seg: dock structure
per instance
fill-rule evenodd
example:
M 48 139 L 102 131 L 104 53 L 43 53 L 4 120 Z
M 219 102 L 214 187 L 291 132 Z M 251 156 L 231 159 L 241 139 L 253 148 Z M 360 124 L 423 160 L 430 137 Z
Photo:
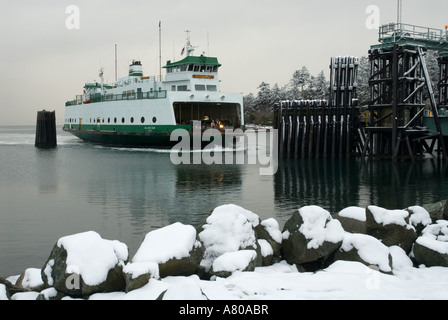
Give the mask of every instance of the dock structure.
M 42 111 L 38 111 L 37 115 L 37 119 L 35 141 L 35 147 L 42 148 L 53 148 L 57 146 L 56 122 L 56 118 L 55 111 L 48 111 L 44 110 Z
M 278 129 L 278 146 L 279 156 L 283 158 L 335 158 L 350 157 L 363 151 L 359 132 L 359 110 L 356 97 L 356 80 L 359 63 L 359 59 L 355 57 L 332 57 L 330 67 L 331 74 L 330 81 L 329 100 L 290 100 L 278 102 L 274 109 L 274 129 Z
M 370 99 L 367 112 L 362 115 L 356 98 L 357 76 L 359 60 L 354 57 L 335 57 L 331 59 L 329 100 L 291 101 L 281 101 L 274 107 L 274 129 L 278 129 L 278 146 L 279 156 L 285 158 L 297 158 L 326 157 L 337 158 L 359 156 L 364 158 L 418 160 L 428 154 L 447 159 L 448 135 L 448 26 L 443 30 L 434 29 L 399 23 L 393 23 L 379 27 L 379 44 L 371 46 L 369 51 L 370 73 L 369 79 Z M 439 80 L 435 89 L 428 68 L 426 58 L 428 50 L 436 51 L 438 55 L 439 73 Z M 365 125 L 360 119 L 365 119 Z
M 371 64 L 369 83 L 370 89 L 369 122 L 365 129 L 366 133 L 366 141 L 363 149 L 362 156 L 377 158 L 406 159 L 415 159 L 421 157 L 426 153 L 432 154 L 436 152 L 446 158 L 446 149 L 439 114 L 439 109 L 442 105 L 446 105 L 447 73 L 448 62 L 444 56 L 448 51 L 447 35 L 443 30 L 439 30 L 398 23 L 381 26 L 379 30 L 379 38 L 380 44 L 372 46 L 369 52 L 369 60 Z M 439 60 L 441 79 L 439 86 L 441 102 L 437 105 L 433 86 L 426 63 L 426 53 L 429 49 L 438 51 L 440 56 Z M 425 94 L 429 95 L 430 107 L 425 105 Z M 425 118 L 429 113 L 431 117 Z

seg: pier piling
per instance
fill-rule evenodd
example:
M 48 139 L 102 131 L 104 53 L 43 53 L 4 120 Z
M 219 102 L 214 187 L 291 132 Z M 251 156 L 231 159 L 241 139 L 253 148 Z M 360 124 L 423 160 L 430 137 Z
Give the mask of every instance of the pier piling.
M 35 147 L 42 148 L 53 148 L 57 146 L 56 121 L 55 111 L 48 111 L 44 110 L 42 111 L 38 111 L 37 115 L 37 119 L 35 141 Z

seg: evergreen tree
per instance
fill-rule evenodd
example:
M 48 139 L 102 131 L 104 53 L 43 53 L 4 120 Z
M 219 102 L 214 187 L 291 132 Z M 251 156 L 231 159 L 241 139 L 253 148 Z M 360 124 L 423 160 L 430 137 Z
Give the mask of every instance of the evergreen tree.
M 365 106 L 369 105 L 370 101 L 370 89 L 369 85 L 370 69 L 370 63 L 368 57 L 364 56 L 360 58 L 358 70 L 357 83 L 357 96 L 360 106 Z
M 310 72 L 308 70 L 304 65 L 300 70 L 296 70 L 293 74 L 292 78 L 290 82 L 290 87 L 289 94 L 291 98 L 291 99 L 295 99 L 298 100 L 303 99 L 305 87 L 309 85 L 311 78 Z

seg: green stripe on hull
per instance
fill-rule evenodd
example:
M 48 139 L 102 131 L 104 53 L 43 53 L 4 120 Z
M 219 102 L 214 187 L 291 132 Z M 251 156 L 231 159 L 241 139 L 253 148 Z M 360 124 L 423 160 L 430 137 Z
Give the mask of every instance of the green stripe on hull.
M 176 129 L 192 130 L 190 126 L 171 125 L 155 126 L 133 125 L 123 125 L 119 126 L 109 125 L 81 125 L 81 129 L 79 124 L 70 126 L 66 124 L 63 129 L 83 140 L 93 142 L 105 144 L 127 146 L 139 146 L 170 147 L 176 145 L 178 141 L 170 141 L 170 134 Z

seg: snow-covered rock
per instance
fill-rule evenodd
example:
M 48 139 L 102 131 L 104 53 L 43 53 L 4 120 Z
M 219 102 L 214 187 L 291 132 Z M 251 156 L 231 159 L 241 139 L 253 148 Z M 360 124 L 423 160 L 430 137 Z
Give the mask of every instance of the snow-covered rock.
M 339 220 L 344 230 L 351 233 L 357 233 L 366 234 L 366 209 L 361 207 L 352 206 L 345 208 L 338 213 L 333 215 L 332 218 Z
M 42 279 L 47 287 L 53 287 L 57 290 L 73 297 L 85 297 L 97 292 L 110 292 L 124 289 L 125 285 L 122 269 L 128 258 L 128 249 L 125 244 L 116 240 L 108 240 L 102 239 L 100 235 L 93 231 L 81 233 L 60 238 L 55 245 L 41 272 Z
M 215 259 L 212 265 L 211 273 L 216 276 L 221 277 L 228 277 L 233 273 L 237 271 L 252 271 L 255 269 L 256 265 L 257 252 L 254 250 L 241 250 L 237 251 L 231 252 L 226 252 Z
M 132 265 L 126 269 L 132 271 L 134 278 L 143 273 L 144 269 L 150 267 L 147 263 L 154 263 L 158 264 L 158 274 L 160 277 L 175 276 L 187 276 L 195 273 L 203 256 L 204 250 L 202 244 L 198 241 L 196 229 L 192 226 L 183 224 L 177 222 L 168 226 L 149 232 L 132 259 L 132 264 L 141 263 L 147 264 L 138 266 L 132 270 Z M 155 277 L 154 269 L 150 268 L 152 276 L 147 278 Z M 142 273 L 137 274 L 140 270 Z
M 424 208 L 420 206 L 412 206 L 407 208 L 410 214 L 409 222 L 416 230 L 417 234 L 420 234 L 424 228 L 428 225 L 432 223 L 432 220 L 428 211 Z
M 283 257 L 288 263 L 293 264 L 302 265 L 308 270 L 313 270 L 321 268 L 328 257 L 332 253 L 341 245 L 343 239 L 344 231 L 339 221 L 332 218 L 329 212 L 322 208 L 317 206 L 306 206 L 293 213 L 292 217 L 285 224 L 283 231 L 283 236 L 282 247 Z
M 381 271 L 387 273 L 391 273 L 392 269 L 391 265 L 392 261 L 390 254 L 389 248 L 376 238 L 368 235 L 345 232 L 341 246 L 334 256 L 334 260 L 356 261 L 361 262 L 369 266 L 376 266 Z
M 423 264 L 428 267 L 439 266 L 448 267 L 448 220 L 439 220 L 434 224 L 428 225 L 422 232 L 422 234 L 415 242 L 413 247 L 412 254 L 418 264 Z
M 405 210 L 390 210 L 376 206 L 371 205 L 366 208 L 366 220 L 367 234 L 368 234 L 382 241 L 387 246 L 391 246 L 396 245 L 401 247 L 406 253 L 410 252 L 413 244 L 417 237 L 416 229 L 409 223 L 409 212 Z
M 267 265 L 281 260 L 281 252 L 282 234 L 280 230 L 278 222 L 274 218 L 270 218 L 262 221 L 259 225 L 255 227 L 255 231 L 262 251 L 263 260 L 263 265 Z M 269 253 L 265 250 L 272 250 L 272 253 Z M 266 240 L 267 244 L 263 242 Z M 265 251 L 263 253 L 263 247 Z
M 44 283 L 41 276 L 41 269 L 35 268 L 27 268 L 20 276 L 16 282 L 15 285 L 32 291 L 41 291 L 44 287 Z
M 205 248 L 204 256 L 200 264 L 201 271 L 200 272 L 201 277 L 207 278 L 213 275 L 212 270 L 213 263 L 217 258 L 226 253 L 242 250 L 257 250 L 256 266 L 261 265 L 261 256 L 254 228 L 259 224 L 259 217 L 252 212 L 235 205 L 224 205 L 214 209 L 199 232 L 199 238 Z

